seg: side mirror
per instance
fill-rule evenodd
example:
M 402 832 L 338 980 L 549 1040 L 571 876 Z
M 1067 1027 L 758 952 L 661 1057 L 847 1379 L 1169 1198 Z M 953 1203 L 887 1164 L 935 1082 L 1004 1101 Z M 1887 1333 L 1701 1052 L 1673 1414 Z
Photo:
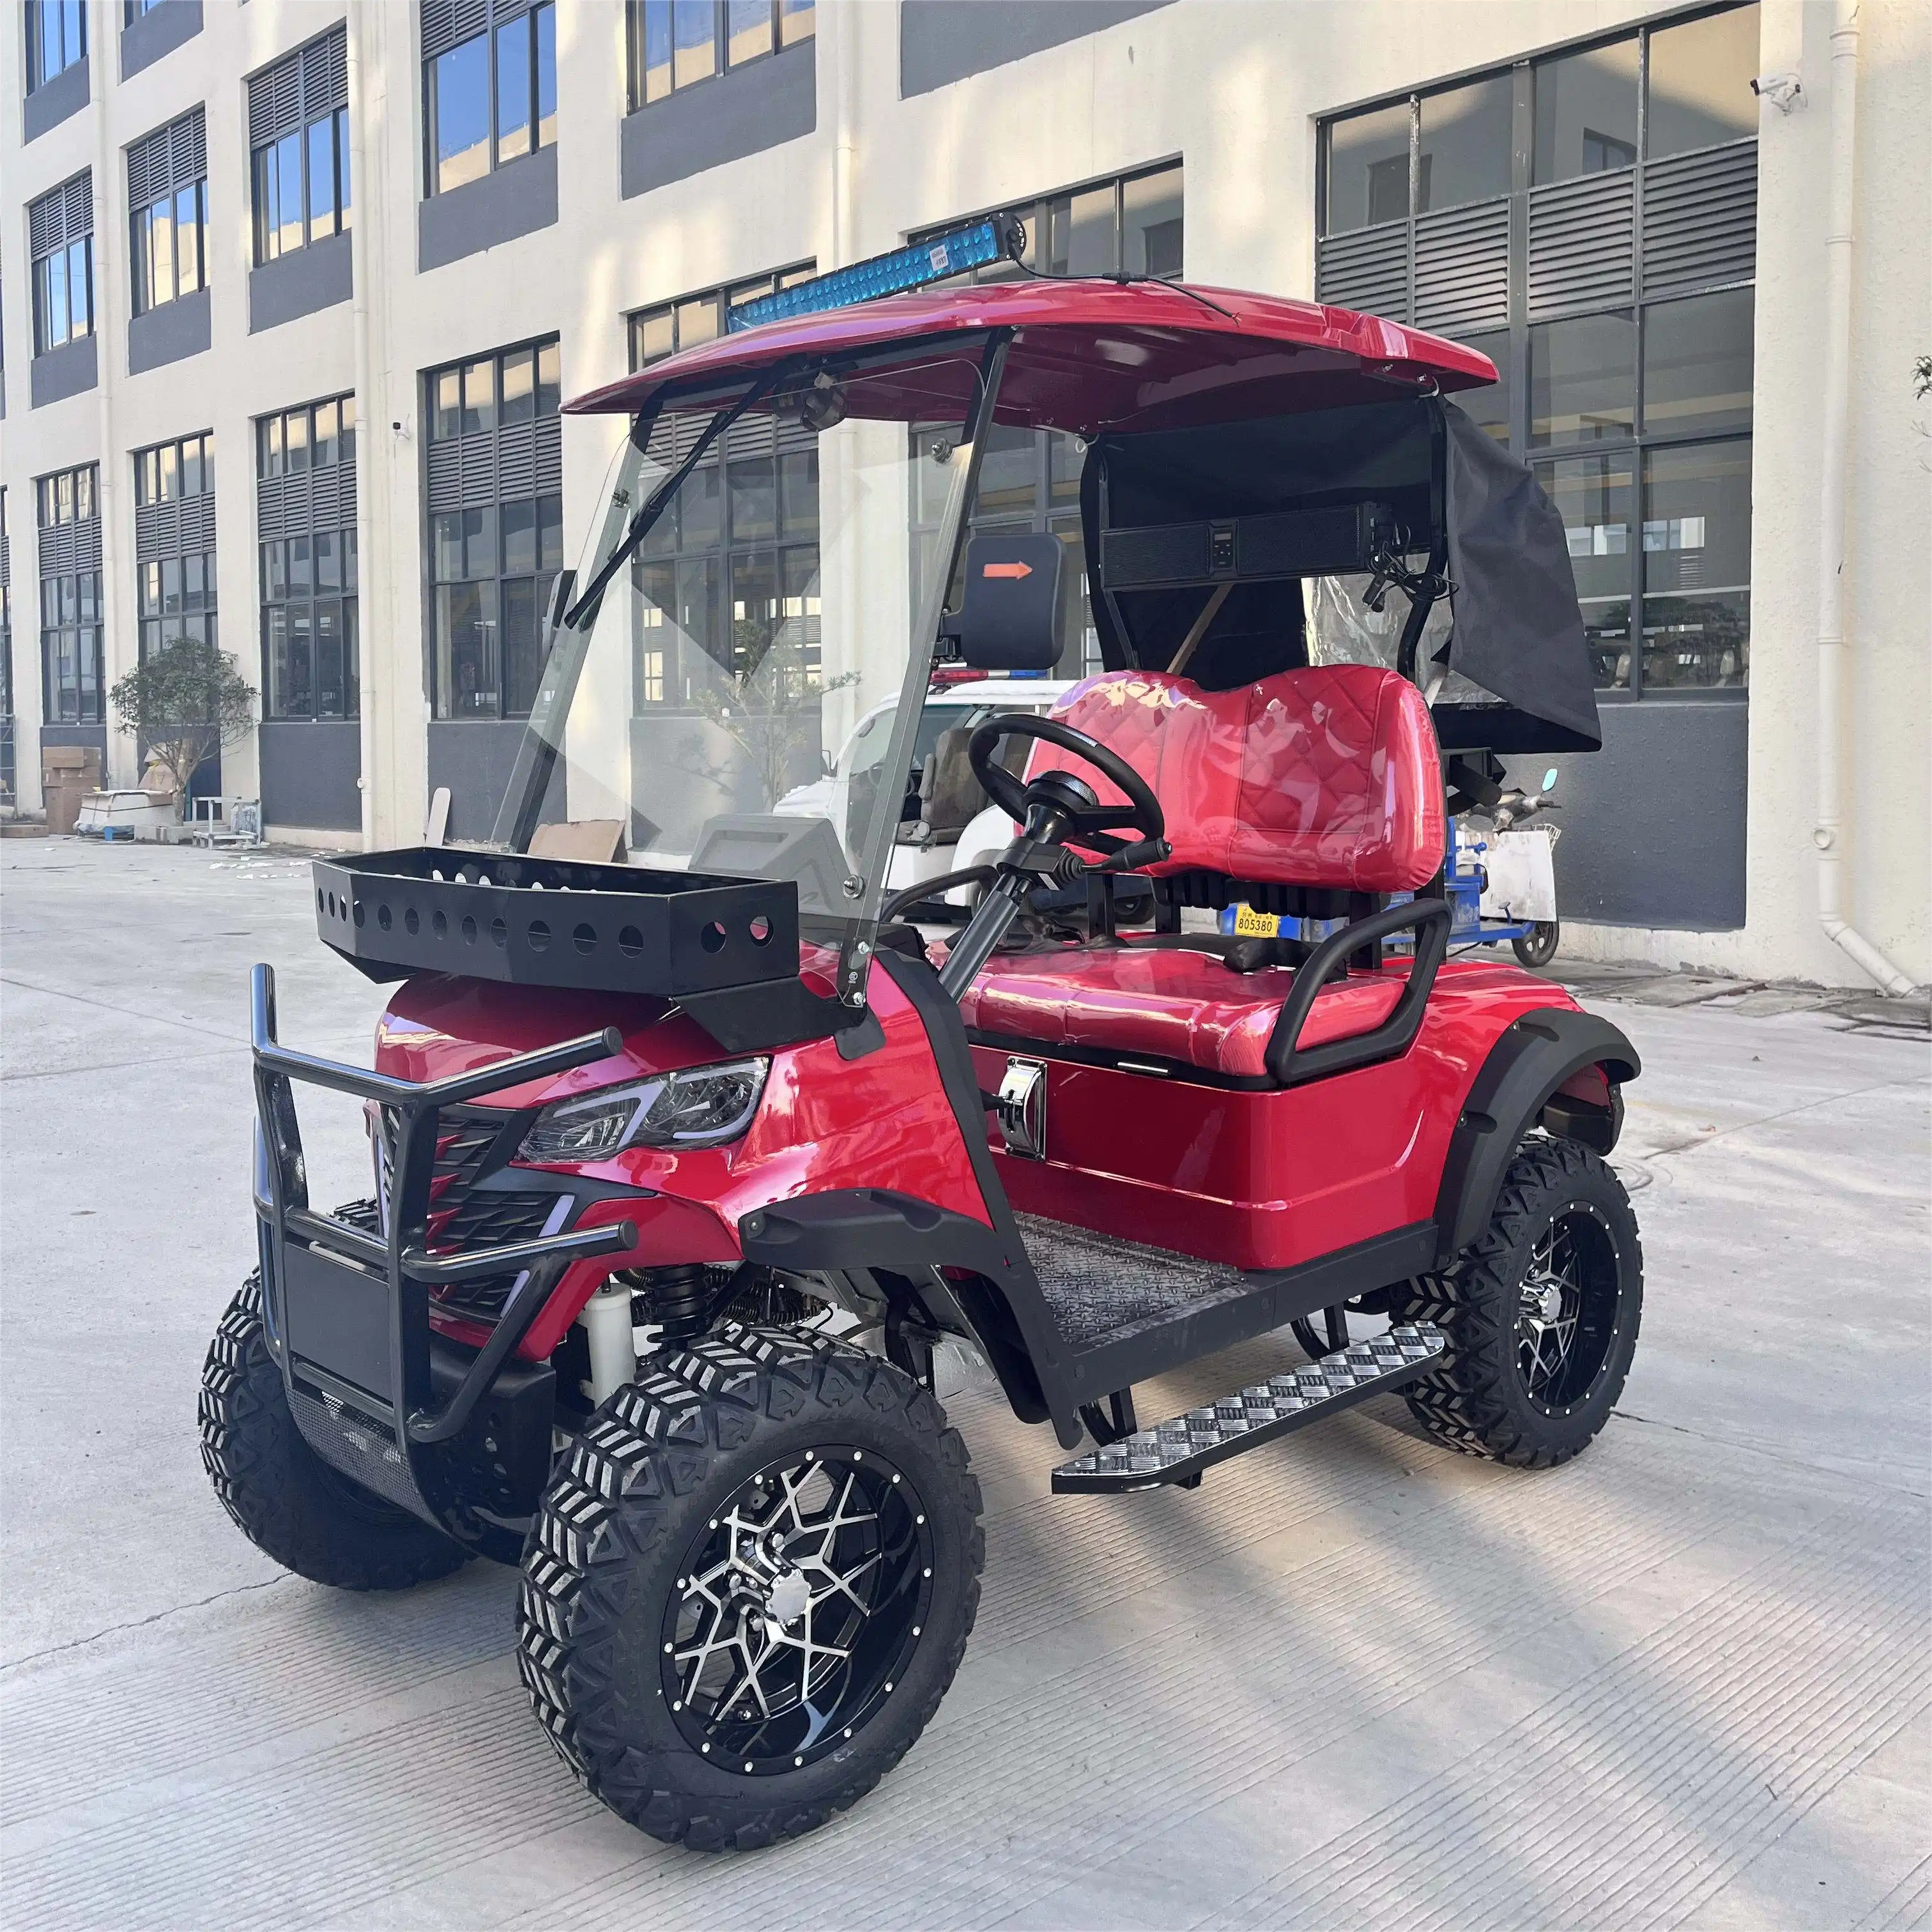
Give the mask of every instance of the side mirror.
M 963 603 L 956 624 L 962 661 L 976 670 L 1048 671 L 1058 664 L 1060 649 L 1057 632 L 1064 545 L 1050 533 L 975 536 L 967 548 Z

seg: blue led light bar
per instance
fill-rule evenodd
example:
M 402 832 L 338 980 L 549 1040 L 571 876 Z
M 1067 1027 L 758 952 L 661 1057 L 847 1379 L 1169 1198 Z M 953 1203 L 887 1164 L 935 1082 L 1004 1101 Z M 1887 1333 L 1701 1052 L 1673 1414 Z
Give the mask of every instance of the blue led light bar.
M 731 307 L 726 315 L 727 332 L 736 332 L 768 322 L 828 310 L 920 288 L 1003 259 L 1024 245 L 1024 227 L 1014 218 L 1002 214 L 989 217 L 944 236 L 897 250 Z

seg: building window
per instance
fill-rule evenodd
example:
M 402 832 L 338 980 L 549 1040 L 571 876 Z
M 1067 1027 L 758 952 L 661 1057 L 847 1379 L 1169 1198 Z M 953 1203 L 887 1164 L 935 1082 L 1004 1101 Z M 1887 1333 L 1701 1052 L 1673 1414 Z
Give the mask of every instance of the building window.
M 86 56 L 86 10 L 82 0 L 28 0 L 26 11 L 28 93 L 46 84 Z
M 1563 516 L 1599 688 L 1634 698 L 1647 690 L 1743 690 L 1748 679 L 1750 493 L 1754 304 L 1758 6 L 1748 3 L 1563 50 L 1497 74 L 1335 118 L 1320 129 L 1317 296 L 1451 336 L 1491 356 L 1499 383 L 1455 398 L 1488 432 L 1530 462 Z
M 136 603 L 140 656 L 142 660 L 184 638 L 217 644 L 213 436 L 206 434 L 173 440 L 136 452 L 134 456 Z
M 1012 204 L 1028 227 L 1022 265 L 1004 260 L 956 278 L 961 282 L 1016 280 L 1028 272 L 1064 277 L 1100 275 L 1176 279 L 1184 269 L 1184 169 L 1176 164 Z M 972 535 L 1051 532 L 1069 551 L 1062 571 L 1058 675 L 1078 677 L 1100 669 L 1098 633 L 1091 623 L 1078 497 L 1085 445 L 1069 433 L 995 426 L 990 436 L 968 524 Z M 920 566 L 935 539 L 944 488 L 922 492 L 914 508 L 914 598 L 919 596 Z M 914 431 L 928 458 L 940 458 L 958 439 L 958 426 L 924 426 Z M 956 221 L 908 238 L 920 242 L 962 225 Z M 922 463 L 915 473 L 945 479 L 943 461 L 932 470 Z
M 346 27 L 339 26 L 297 50 L 250 80 L 248 84 L 254 259 L 258 266 L 349 229 L 352 206 L 347 102 Z
M 70 340 L 92 334 L 94 326 L 92 257 L 92 215 L 91 171 L 84 172 L 28 204 L 35 352 L 42 355 Z
M 632 112 L 674 92 L 810 38 L 815 32 L 814 0 L 626 0 L 629 106 Z
M 445 193 L 556 141 L 556 100 L 554 4 L 525 6 L 520 0 L 497 0 L 491 24 L 474 0 L 426 0 L 423 14 L 424 112 L 427 192 Z
M 434 716 L 450 721 L 527 717 L 540 678 L 544 641 L 541 626 L 553 580 L 562 564 L 560 372 L 558 344 L 553 337 L 434 370 L 425 376 L 424 417 L 430 424 L 428 551 Z
M 133 26 L 139 20 L 167 3 L 167 0 L 124 0 L 124 28 Z
M 798 670 L 806 689 L 816 689 L 819 677 L 819 478 L 816 435 L 798 425 L 762 413 L 746 418 L 699 470 L 652 532 L 633 564 L 634 712 L 688 707 L 706 661 L 728 668 L 740 681 L 757 669 L 784 625 L 801 646 Z M 816 268 L 810 262 L 639 311 L 628 318 L 631 362 L 634 370 L 721 334 L 729 307 L 810 278 Z M 688 448 L 692 418 L 665 418 L 654 433 L 650 454 L 668 470 Z
M 274 719 L 354 718 L 359 712 L 356 415 L 353 395 L 344 395 L 260 418 L 256 425 L 260 617 L 265 716 Z
M 134 313 L 136 315 L 208 286 L 208 212 L 204 112 L 200 108 L 131 146 L 128 151 Z
M 96 466 L 91 464 L 39 478 L 35 484 L 40 574 L 44 721 L 49 724 L 98 724 L 104 720 L 100 626 L 101 620 L 100 539 Z

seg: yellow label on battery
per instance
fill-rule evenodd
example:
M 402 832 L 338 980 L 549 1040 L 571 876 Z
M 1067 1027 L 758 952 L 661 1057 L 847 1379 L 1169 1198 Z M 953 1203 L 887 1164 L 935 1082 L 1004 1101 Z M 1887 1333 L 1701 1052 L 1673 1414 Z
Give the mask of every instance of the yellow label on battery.
M 1234 932 L 1237 936 L 1277 937 L 1280 931 L 1280 921 L 1278 916 L 1258 912 L 1246 904 L 1236 909 Z

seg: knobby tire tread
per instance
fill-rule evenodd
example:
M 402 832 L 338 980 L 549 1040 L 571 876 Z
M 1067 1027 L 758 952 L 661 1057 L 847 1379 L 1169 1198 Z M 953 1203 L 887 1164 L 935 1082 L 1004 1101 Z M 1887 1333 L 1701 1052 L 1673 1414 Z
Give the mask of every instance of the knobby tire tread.
M 559 1468 L 539 1507 L 525 1551 L 518 1612 L 518 1665 L 536 1717 L 558 1755 L 601 1802 L 651 1836 L 703 1851 L 746 1851 L 812 1831 L 871 1791 L 922 1733 L 956 1672 L 976 1616 L 984 1554 L 980 1492 L 963 1440 L 930 1394 L 889 1362 L 848 1346 L 781 1329 L 739 1328 L 682 1351 L 650 1358 L 639 1378 L 603 1403 Z M 614 1665 L 632 1575 L 668 1541 L 682 1551 L 698 1520 L 698 1498 L 717 1459 L 749 1445 L 763 1426 L 790 1422 L 816 1408 L 831 1426 L 857 1401 L 926 1440 L 952 1492 L 926 1499 L 928 1510 L 954 1509 L 966 1517 L 962 1608 L 938 1671 L 916 1706 L 875 1717 L 862 1731 L 848 1778 L 806 1804 L 778 1800 L 748 1782 L 741 1796 L 696 1796 L 679 1784 L 678 1761 L 693 1762 L 688 1748 L 641 1750 Z
M 1625 1366 L 1618 1366 L 1590 1405 L 1597 1418 L 1586 1432 L 1555 1431 L 1520 1400 L 1516 1366 L 1519 1261 L 1524 1244 L 1550 1216 L 1552 1202 L 1577 1192 L 1609 1191 L 1622 1204 L 1639 1288 L 1622 1354 L 1626 1366 L 1640 1317 L 1641 1250 L 1621 1183 L 1602 1157 L 1572 1140 L 1534 1138 L 1523 1142 L 1505 1175 L 1488 1227 L 1448 1270 L 1414 1280 L 1397 1319 L 1433 1322 L 1449 1336 L 1450 1352 L 1442 1364 L 1404 1392 L 1412 1413 L 1433 1436 L 1461 1453 L 1528 1469 L 1547 1469 L 1568 1461 L 1587 1445 L 1622 1389 Z
M 284 1567 L 323 1586 L 354 1591 L 399 1592 L 448 1575 L 468 1560 L 461 1546 L 428 1523 L 369 1493 L 326 1466 L 300 1432 L 264 1332 L 260 1271 L 250 1275 L 225 1312 L 204 1360 L 198 1405 L 198 1426 L 202 1462 L 223 1508 L 250 1540 Z M 367 1500 L 352 1508 L 344 1491 Z

